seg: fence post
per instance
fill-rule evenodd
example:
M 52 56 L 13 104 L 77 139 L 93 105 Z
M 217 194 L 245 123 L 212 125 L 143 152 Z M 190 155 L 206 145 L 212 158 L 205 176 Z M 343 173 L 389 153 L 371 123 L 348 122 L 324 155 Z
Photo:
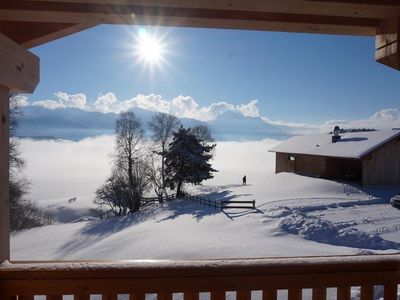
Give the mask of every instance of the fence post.
M 252 204 L 253 202 L 253 209 L 255 209 L 255 200 L 254 198 Z

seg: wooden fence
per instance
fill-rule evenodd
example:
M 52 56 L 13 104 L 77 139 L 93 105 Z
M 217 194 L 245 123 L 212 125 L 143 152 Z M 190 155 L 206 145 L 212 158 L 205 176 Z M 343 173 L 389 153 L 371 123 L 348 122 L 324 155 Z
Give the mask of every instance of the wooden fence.
M 158 203 L 160 202 L 158 197 L 150 197 L 148 198 L 142 198 L 141 204 L 141 208 L 144 208 L 152 204 Z M 174 195 L 168 195 L 167 197 L 163 197 L 163 201 L 165 202 L 170 201 L 176 198 L 175 197 Z
M 287 290 L 288 300 L 299 300 L 304 299 L 327 300 L 327 288 L 331 288 L 328 293 L 334 292 L 334 299 L 343 300 L 351 300 L 352 286 L 361 291 L 360 300 L 375 300 L 374 290 L 381 289 L 385 300 L 397 300 L 398 285 L 400 281 L 400 255 L 389 255 L 280 258 L 182 261 L 143 260 L 139 261 L 98 261 L 84 262 L 80 261 L 58 262 L 5 262 L 0 265 L 0 300 L 33 300 L 35 295 L 46 295 L 46 299 L 61 300 L 63 295 L 74 295 L 75 300 L 89 300 L 91 295 L 98 294 L 102 295 L 101 299 L 116 300 L 119 294 L 128 294 L 130 300 L 145 300 L 146 294 L 157 294 L 157 300 L 173 300 L 173 293 L 183 293 L 183 300 L 199 300 L 199 292 L 210 292 L 210 300 L 225 300 L 227 291 L 236 291 L 236 300 L 256 300 L 252 291 L 262 293 L 256 299 L 277 300 L 280 290 Z
M 190 199 L 198 203 L 212 207 L 222 209 L 234 209 L 238 208 L 245 209 L 255 209 L 255 200 L 249 201 L 224 200 L 218 201 L 220 200 L 213 200 L 205 198 L 205 197 L 188 194 L 186 192 L 185 196 Z
M 214 200 L 208 199 L 204 197 L 195 195 L 190 195 L 192 194 L 185 193 L 185 197 L 189 198 L 191 200 L 204 205 L 211 207 L 218 208 L 222 209 L 223 207 L 221 201 Z

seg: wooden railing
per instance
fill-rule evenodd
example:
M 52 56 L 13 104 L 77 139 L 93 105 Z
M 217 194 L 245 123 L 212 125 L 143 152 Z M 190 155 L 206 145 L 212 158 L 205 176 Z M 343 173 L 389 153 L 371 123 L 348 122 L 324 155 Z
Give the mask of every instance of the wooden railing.
M 196 195 L 192 195 L 187 193 L 185 193 L 185 197 L 186 197 L 195 202 L 211 207 L 218 208 L 222 209 L 222 205 L 221 201 L 214 200 L 208 199 L 204 197 Z
M 156 203 L 160 203 L 160 199 L 157 197 L 150 197 L 146 198 L 142 198 L 141 204 L 141 208 L 144 208 L 148 206 Z M 174 195 L 168 195 L 167 197 L 163 197 L 163 201 L 171 201 L 176 198 L 175 197 Z
M 255 209 L 255 200 L 250 201 L 228 200 L 213 200 L 200 196 L 188 194 L 186 192 L 185 196 L 193 201 L 211 207 L 222 209 L 234 208 L 249 209 Z
M 146 260 L 142 261 L 86 262 L 6 262 L 0 265 L 0 299 L 32 300 L 34 295 L 47 295 L 47 299 L 62 299 L 62 295 L 74 295 L 74 299 L 89 299 L 92 294 L 102 294 L 102 299 L 115 300 L 119 294 L 129 295 L 129 299 L 144 300 L 146 294 L 157 293 L 157 300 L 171 300 L 174 293 L 183 293 L 184 300 L 199 300 L 199 292 L 209 292 L 211 300 L 224 300 L 228 291 L 235 291 L 237 300 L 248 300 L 256 298 L 252 291 L 258 291 L 259 299 L 268 300 L 277 299 L 277 290 L 287 290 L 289 300 L 311 299 L 316 300 L 326 300 L 327 288 L 336 288 L 337 300 L 349 300 L 351 287 L 361 287 L 361 300 L 374 300 L 374 286 L 383 286 L 384 300 L 397 300 L 397 291 L 400 280 L 400 255 L 376 255 L 372 256 L 303 257 L 289 258 L 175 261 Z M 306 298 L 302 296 L 304 289 L 312 289 Z

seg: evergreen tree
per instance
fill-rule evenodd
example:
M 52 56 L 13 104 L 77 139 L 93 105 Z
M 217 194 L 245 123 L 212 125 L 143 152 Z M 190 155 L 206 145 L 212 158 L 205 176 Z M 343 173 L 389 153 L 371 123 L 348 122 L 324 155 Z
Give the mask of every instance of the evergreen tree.
M 166 157 L 166 168 L 167 178 L 169 185 L 177 188 L 176 197 L 178 198 L 183 196 L 182 189 L 183 183 L 192 183 L 197 184 L 207 179 L 213 178 L 212 172 L 217 172 L 217 170 L 213 169 L 210 163 L 208 162 L 212 156 L 211 152 L 216 145 L 214 144 L 210 145 L 204 144 L 192 133 L 190 128 L 188 129 L 181 127 L 178 131 L 173 134 L 173 140 L 170 145 Z

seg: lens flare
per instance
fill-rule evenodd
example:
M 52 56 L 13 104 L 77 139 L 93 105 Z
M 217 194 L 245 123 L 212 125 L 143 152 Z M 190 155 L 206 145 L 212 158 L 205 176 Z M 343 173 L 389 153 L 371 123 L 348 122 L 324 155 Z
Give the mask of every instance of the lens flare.
M 163 45 L 162 40 L 154 35 L 149 34 L 145 29 L 140 29 L 135 37 L 135 52 L 139 61 L 143 63 L 152 67 L 155 66 L 160 66 L 164 60 L 165 48 L 164 43 Z

